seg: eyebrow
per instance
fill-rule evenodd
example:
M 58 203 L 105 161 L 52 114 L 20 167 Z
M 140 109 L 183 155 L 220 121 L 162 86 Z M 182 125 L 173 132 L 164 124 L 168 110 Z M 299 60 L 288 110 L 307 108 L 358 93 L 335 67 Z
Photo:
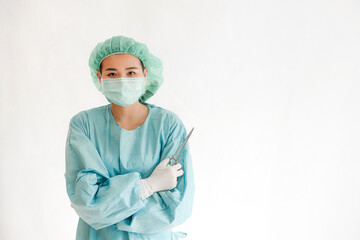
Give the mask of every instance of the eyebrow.
M 104 71 L 117 71 L 117 69 L 115 68 L 108 68 Z M 124 70 L 133 69 L 139 69 L 136 67 L 129 67 Z

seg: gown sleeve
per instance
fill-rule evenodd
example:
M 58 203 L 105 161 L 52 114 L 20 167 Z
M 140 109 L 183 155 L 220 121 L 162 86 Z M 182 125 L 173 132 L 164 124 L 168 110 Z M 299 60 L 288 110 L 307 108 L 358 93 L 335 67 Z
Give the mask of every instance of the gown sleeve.
M 192 164 L 192 160 L 189 149 L 189 143 L 187 143 L 178 161 L 182 166 L 184 173 L 182 176 L 178 177 L 178 184 L 174 189 L 170 190 L 157 192 L 147 198 L 148 202 L 146 206 L 128 218 L 117 223 L 117 229 L 119 230 L 144 234 L 151 234 L 169 230 L 183 223 L 191 216 L 192 212 L 194 193 L 194 180 Z M 173 123 L 169 130 L 169 135 L 165 145 L 162 150 L 160 161 L 173 155 L 186 137 L 186 130 L 180 119 L 175 114 L 173 121 Z
M 141 197 L 140 173 L 136 172 L 110 177 L 108 172 L 95 146 L 87 136 L 87 130 L 85 116 L 78 114 L 73 117 L 70 121 L 65 150 L 66 162 L 66 170 L 64 175 L 66 182 L 66 190 L 73 207 L 80 218 L 81 218 L 92 227 L 97 230 L 114 224 L 127 218 L 144 207 L 149 200 L 142 200 Z

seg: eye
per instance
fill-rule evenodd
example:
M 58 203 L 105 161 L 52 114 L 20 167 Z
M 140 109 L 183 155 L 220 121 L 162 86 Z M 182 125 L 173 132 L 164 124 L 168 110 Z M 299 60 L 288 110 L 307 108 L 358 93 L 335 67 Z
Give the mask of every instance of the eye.
M 106 75 L 108 76 L 115 76 L 117 74 L 113 73 L 109 73 L 109 74 Z
M 131 71 L 127 73 L 129 74 L 127 75 L 132 75 L 137 74 L 135 72 Z

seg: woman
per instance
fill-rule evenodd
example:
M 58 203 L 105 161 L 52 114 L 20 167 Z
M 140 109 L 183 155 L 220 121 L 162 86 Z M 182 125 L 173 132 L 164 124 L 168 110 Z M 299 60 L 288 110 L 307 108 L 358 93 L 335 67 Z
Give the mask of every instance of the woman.
M 173 155 L 186 137 L 185 127 L 176 114 L 163 108 L 144 102 L 154 94 L 163 82 L 161 61 L 149 52 L 145 45 L 123 36 L 115 36 L 96 45 L 89 59 L 91 75 L 96 86 L 105 96 L 110 104 L 82 111 L 71 118 L 66 143 L 66 170 L 65 174 L 67 193 L 72 205 L 79 217 L 76 239 L 162 239 L 176 239 L 185 233 L 175 233 L 170 230 L 190 217 L 192 210 L 194 191 L 193 173 L 190 153 L 187 144 L 177 164 L 171 165 L 168 157 Z

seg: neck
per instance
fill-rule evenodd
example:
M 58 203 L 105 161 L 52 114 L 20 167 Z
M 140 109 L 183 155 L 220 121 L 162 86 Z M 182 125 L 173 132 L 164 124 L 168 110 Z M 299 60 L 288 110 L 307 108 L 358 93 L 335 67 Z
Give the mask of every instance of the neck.
M 147 107 L 143 104 L 142 104 L 138 101 L 137 101 L 133 104 L 125 107 L 123 106 L 117 105 L 113 103 L 111 103 L 111 111 L 114 117 L 115 121 L 130 121 L 138 118 L 144 115 L 144 110 L 148 111 L 147 110 Z

